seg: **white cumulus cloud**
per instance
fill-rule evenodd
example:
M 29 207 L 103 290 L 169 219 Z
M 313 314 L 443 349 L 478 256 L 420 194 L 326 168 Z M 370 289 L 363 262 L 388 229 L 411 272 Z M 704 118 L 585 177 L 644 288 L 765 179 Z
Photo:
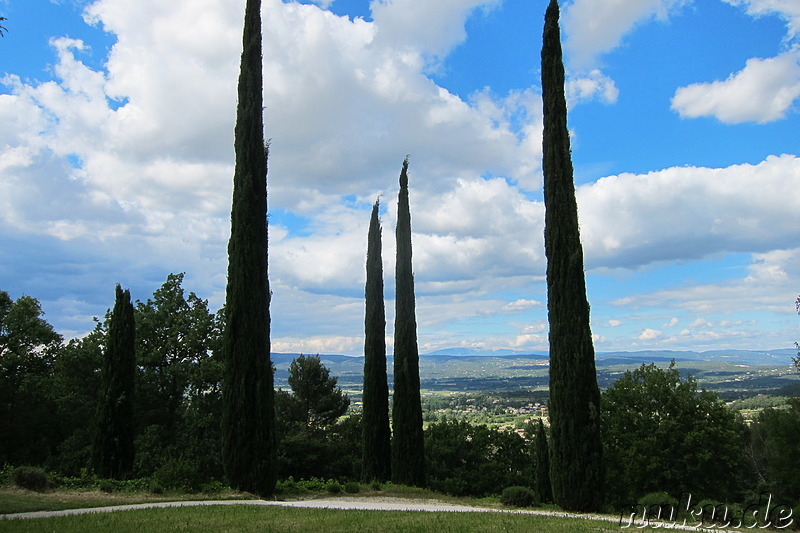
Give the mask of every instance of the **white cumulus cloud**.
M 672 100 L 672 108 L 684 118 L 693 118 L 709 116 L 728 124 L 747 122 L 767 123 L 784 118 L 800 95 L 800 52 L 793 50 L 772 58 L 763 59 L 753 58 L 748 60 L 745 67 L 725 80 L 708 83 L 697 83 L 677 89 Z

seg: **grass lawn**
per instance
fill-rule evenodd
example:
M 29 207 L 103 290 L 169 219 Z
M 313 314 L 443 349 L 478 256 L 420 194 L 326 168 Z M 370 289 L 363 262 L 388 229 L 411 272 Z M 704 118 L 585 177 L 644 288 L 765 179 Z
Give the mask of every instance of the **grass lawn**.
M 528 532 L 533 531 L 556 532 L 620 532 L 618 523 L 578 519 L 506 513 L 466 513 L 444 512 L 337 510 L 236 505 L 134 510 L 60 517 L 14 520 L 0 520 L 0 531 L 27 532 L 56 531 L 63 533 L 93 531 L 105 531 L 119 533 L 141 533 L 147 531 L 205 532 L 209 531 L 262 532 L 390 532 Z
M 230 491 L 215 495 L 176 493 L 154 494 L 144 492 L 119 492 L 109 493 L 98 490 L 57 490 L 45 492 L 35 492 L 11 486 L 0 486 L 0 514 L 6 514 L 37 511 L 49 511 L 142 503 L 191 500 L 216 499 L 256 499 L 250 494 Z

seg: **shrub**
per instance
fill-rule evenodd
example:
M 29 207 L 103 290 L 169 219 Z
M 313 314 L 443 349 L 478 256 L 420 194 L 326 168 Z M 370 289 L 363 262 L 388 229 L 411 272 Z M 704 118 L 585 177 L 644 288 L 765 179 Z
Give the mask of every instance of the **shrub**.
M 217 480 L 212 480 L 212 481 L 205 483 L 201 485 L 201 491 L 206 494 L 212 495 L 221 493 L 228 488 L 225 484 Z
M 117 488 L 115 484 L 112 480 L 108 479 L 101 479 L 98 485 L 99 490 L 103 492 L 110 493 L 115 492 Z
M 331 493 L 333 494 L 337 494 L 341 492 L 342 491 L 342 487 L 338 482 L 334 481 L 330 481 L 327 485 L 326 490 Z
M 360 484 L 357 482 L 351 481 L 344 484 L 344 490 L 345 492 L 354 494 L 360 492 L 361 488 Z
M 373 481 L 370 486 L 373 491 L 381 491 L 382 487 L 380 482 L 374 481 Z
M 678 500 L 667 493 L 663 492 L 657 492 L 649 493 L 639 499 L 637 503 L 646 508 L 648 519 L 669 519 L 677 516 L 678 508 Z
M 155 479 L 150 479 L 148 490 L 151 494 L 155 494 L 159 495 L 164 493 L 164 487 Z
M 530 507 L 538 504 L 536 494 L 528 488 L 523 486 L 513 486 L 504 488 L 500 497 L 500 503 L 504 505 L 518 507 Z
M 54 487 L 47 474 L 41 469 L 30 467 L 17 467 L 12 473 L 12 479 L 15 485 L 22 488 L 38 492 L 44 492 Z

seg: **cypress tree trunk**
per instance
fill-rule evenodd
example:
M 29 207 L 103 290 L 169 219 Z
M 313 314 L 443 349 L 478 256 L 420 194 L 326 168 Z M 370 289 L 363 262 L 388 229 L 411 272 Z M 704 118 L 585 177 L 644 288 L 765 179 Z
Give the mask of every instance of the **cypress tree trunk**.
M 389 419 L 387 370 L 386 359 L 384 288 L 383 279 L 381 230 L 378 215 L 379 201 L 375 201 L 372 211 L 368 235 L 368 245 L 366 271 L 365 304 L 365 324 L 363 410 L 363 480 L 368 481 L 388 481 L 391 476 L 391 436 Z
M 223 399 L 223 462 L 230 487 L 266 496 L 273 493 L 276 481 L 276 436 L 272 366 L 270 358 L 270 294 L 267 273 L 267 147 L 264 142 L 262 107 L 261 0 L 246 0 L 243 47 L 238 85 L 238 102 L 235 132 L 235 167 L 231 219 L 231 235 L 228 247 L 229 258 L 223 341 L 224 364 Z
M 418 486 L 424 486 L 426 482 L 423 432 L 420 393 L 419 360 L 416 325 L 414 286 L 412 264 L 411 231 L 407 174 L 408 162 L 406 157 L 401 171 L 396 234 L 397 247 L 396 258 L 396 302 L 394 336 L 394 398 L 392 416 L 393 424 L 392 459 L 392 479 L 394 483 Z
M 123 291 L 119 284 L 116 287 L 115 305 L 110 318 L 102 375 L 101 398 L 98 407 L 96 432 L 92 450 L 95 472 L 102 477 L 122 479 L 132 471 L 134 459 L 135 422 L 134 417 L 134 381 L 136 369 L 135 352 L 135 331 L 134 310 L 128 290 Z
M 536 491 L 540 499 L 544 503 L 548 503 L 552 501 L 552 489 L 550 475 L 550 469 L 549 448 L 546 434 L 543 422 L 540 417 L 538 424 L 537 440 L 536 487 Z
M 603 463 L 600 433 L 600 395 L 597 381 L 585 283 L 582 245 L 580 240 L 567 121 L 567 111 L 564 90 L 564 73 L 558 21 L 559 11 L 557 0 L 551 0 L 546 13 L 541 57 L 544 122 L 543 143 L 544 198 L 545 204 L 545 250 L 547 258 L 547 274 L 550 357 L 551 479 L 555 503 L 567 510 L 582 511 L 597 511 L 603 499 Z

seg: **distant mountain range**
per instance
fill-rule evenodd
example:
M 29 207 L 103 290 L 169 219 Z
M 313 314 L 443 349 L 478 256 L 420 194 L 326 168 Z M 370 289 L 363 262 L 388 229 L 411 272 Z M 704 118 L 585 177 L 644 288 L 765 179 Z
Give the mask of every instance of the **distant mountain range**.
M 791 364 L 791 358 L 797 356 L 797 350 L 790 348 L 767 350 L 716 350 L 700 352 L 659 350 L 598 352 L 596 357 L 597 365 L 604 366 L 622 364 L 637 364 L 655 362 L 667 362 L 673 359 L 677 361 L 715 361 L 746 365 L 772 365 Z M 431 362 L 465 358 L 492 357 L 510 359 L 546 360 L 550 355 L 546 352 L 529 352 L 504 349 L 492 350 L 461 348 L 451 348 L 420 355 Z M 332 354 L 320 354 L 321 359 L 337 363 L 355 363 L 362 357 Z M 272 353 L 272 361 L 277 367 L 288 363 L 301 354 L 293 353 Z

